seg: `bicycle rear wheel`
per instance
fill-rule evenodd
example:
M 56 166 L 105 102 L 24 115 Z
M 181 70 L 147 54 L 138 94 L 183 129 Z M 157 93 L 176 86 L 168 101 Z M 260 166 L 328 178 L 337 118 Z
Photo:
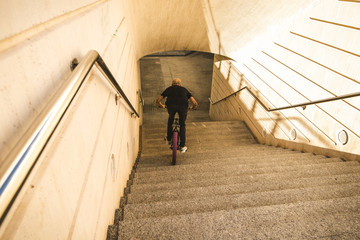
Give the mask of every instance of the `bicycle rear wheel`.
M 173 144 L 172 153 L 173 151 L 172 158 L 172 165 L 175 165 L 176 163 L 177 152 L 178 140 L 178 132 L 174 131 L 176 132 L 173 132 Z

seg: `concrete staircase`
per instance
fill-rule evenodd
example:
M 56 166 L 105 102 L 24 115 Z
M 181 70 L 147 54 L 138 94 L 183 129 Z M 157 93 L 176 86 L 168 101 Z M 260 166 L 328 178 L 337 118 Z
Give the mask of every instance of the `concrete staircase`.
M 177 166 L 171 166 L 171 151 L 162 139 L 165 131 L 165 125 L 153 124 L 145 125 L 143 129 L 143 150 L 140 160 L 136 163 L 123 199 L 121 205 L 116 214 L 116 223 L 109 228 L 108 239 L 241 239 L 245 238 L 264 239 L 272 238 L 291 239 L 356 239 L 360 239 L 360 164 L 356 162 L 345 162 L 340 159 L 310 154 L 257 144 L 243 122 L 192 122 L 187 124 L 187 139 L 188 153 L 179 154 Z

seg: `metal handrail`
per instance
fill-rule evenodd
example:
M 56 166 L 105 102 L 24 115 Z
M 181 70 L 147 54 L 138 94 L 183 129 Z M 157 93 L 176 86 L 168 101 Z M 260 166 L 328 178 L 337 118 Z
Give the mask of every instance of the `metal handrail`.
M 142 91 L 140 88 L 138 92 L 139 94 L 140 102 L 142 106 L 143 108 L 145 104 L 143 96 Z
M 41 152 L 50 138 L 78 91 L 87 78 L 92 67 L 96 64 L 114 88 L 120 94 L 136 116 L 139 117 L 139 115 L 134 108 L 118 84 L 103 60 L 97 51 L 91 49 L 85 56 L 66 81 L 61 86 L 47 105 L 24 135 L 15 146 L 12 150 L 0 164 L 0 209 L 1 223 L 12 201 L 16 196 L 18 192 L 30 171 L 36 162 Z
M 235 95 L 240 92 L 246 89 L 260 104 L 267 112 L 277 111 L 287 109 L 298 107 L 302 107 L 304 109 L 307 107 L 305 106 L 321 103 L 344 99 L 354 97 L 360 96 L 360 92 L 352 93 L 330 98 L 327 98 L 309 102 L 306 102 L 298 104 L 292 105 L 276 108 L 270 108 L 265 105 L 251 90 L 251 89 L 246 86 L 242 88 L 219 100 L 215 102 L 213 102 L 210 97 L 209 100 L 212 106 L 220 102 L 225 100 L 230 97 Z

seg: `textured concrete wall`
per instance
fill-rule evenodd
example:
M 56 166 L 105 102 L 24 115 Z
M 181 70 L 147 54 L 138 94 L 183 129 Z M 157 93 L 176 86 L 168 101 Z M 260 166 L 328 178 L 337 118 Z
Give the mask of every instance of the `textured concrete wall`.
M 188 0 L 177 1 L 175 0 L 133 0 L 129 2 L 129 11 L 133 17 L 132 22 L 134 27 L 136 38 L 136 48 L 140 58 L 146 55 L 153 53 L 165 51 L 180 50 L 201 51 L 206 52 L 210 51 L 208 36 L 208 27 L 205 20 L 203 8 L 205 5 L 203 0 L 198 1 Z
M 1 227 L 1 239 L 105 239 L 108 224 L 112 224 L 114 209 L 118 208 L 120 198 L 138 151 L 139 131 L 140 120 L 132 117 L 128 107 L 122 101 L 117 106 L 114 100 L 115 92 L 96 68 L 91 71 L 89 79 L 73 102 L 41 156 Z M 69 74 L 71 60 L 76 57 L 80 60 L 91 48 L 99 52 L 132 103 L 138 110 L 139 68 L 133 41 L 133 36 L 126 10 L 126 2 L 118 1 L 0 1 L 0 22 L 1 26 L 0 45 L 0 106 L 2 113 L 0 120 L 0 160 L 4 161 L 7 154 L 41 111 L 61 83 Z
M 291 16 L 273 24 L 263 31 L 260 31 L 244 45 L 239 42 L 238 49 L 224 47 L 224 51 L 237 62 L 230 63 L 229 61 L 217 62 L 214 66 L 212 98 L 215 101 L 245 86 L 251 87 L 258 97 L 270 108 L 279 107 L 357 92 L 360 91 L 358 42 L 360 38 L 359 17 L 360 6 L 359 2 L 343 1 L 315 1 L 300 9 Z M 294 146 L 291 142 L 302 143 L 296 148 L 311 150 L 311 146 L 336 150 L 356 154 L 360 153 L 360 129 L 357 123 L 360 118 L 359 106 L 360 102 L 360 97 L 309 106 L 305 110 L 298 108 L 268 113 L 245 91 L 235 97 L 212 107 L 210 115 L 215 119 L 244 119 L 252 129 L 254 133 L 261 141 L 275 144 Z M 338 136 L 340 131 L 345 131 L 350 139 L 344 146 L 339 140 Z M 356 157 L 342 154 L 350 159 Z M 322 150 L 324 154 L 328 154 L 326 150 Z M 292 137 L 295 130 L 296 138 Z

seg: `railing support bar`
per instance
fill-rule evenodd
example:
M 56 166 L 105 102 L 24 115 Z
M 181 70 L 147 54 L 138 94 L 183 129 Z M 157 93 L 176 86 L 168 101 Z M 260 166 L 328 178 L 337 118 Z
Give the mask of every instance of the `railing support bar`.
M 105 63 L 101 57 L 102 56 L 99 56 L 96 62 L 96 63 L 102 71 L 105 76 L 106 77 L 107 77 L 112 86 L 116 89 L 123 98 L 127 104 L 131 109 L 136 116 L 139 117 L 140 117 L 136 110 L 135 110 L 133 106 L 119 85 L 110 71 Z
M 353 93 L 339 96 L 335 97 L 322 99 L 314 101 L 297 104 L 288 106 L 281 107 L 279 108 L 269 109 L 269 111 L 276 111 L 281 110 L 298 107 L 303 107 L 310 105 L 322 103 L 333 101 L 340 100 L 348 98 L 360 96 L 360 92 L 355 92 L 357 93 Z

